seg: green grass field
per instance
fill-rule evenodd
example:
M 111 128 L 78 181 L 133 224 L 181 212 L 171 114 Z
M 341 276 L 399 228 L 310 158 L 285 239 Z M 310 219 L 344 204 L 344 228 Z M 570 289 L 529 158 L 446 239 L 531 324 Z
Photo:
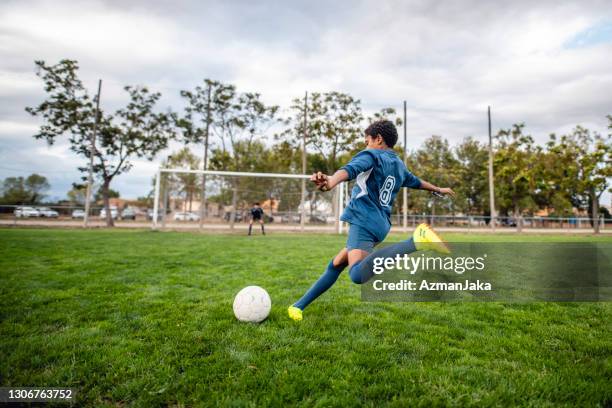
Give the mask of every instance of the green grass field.
M 284 310 L 311 285 L 346 238 L 330 235 L 290 235 L 246 236 L 142 231 L 0 229 L 0 386 L 73 387 L 77 392 L 78 406 L 198 406 L 203 405 L 266 406 L 270 405 L 341 406 L 605 406 L 612 404 L 612 303 L 361 303 L 359 289 L 344 273 L 335 286 L 307 309 L 303 323 L 288 320 Z M 238 323 L 232 314 L 232 303 L 235 292 L 252 283 L 266 288 L 274 301 L 270 318 L 260 325 Z M 446 235 L 454 241 L 481 240 L 612 240 L 604 237 Z

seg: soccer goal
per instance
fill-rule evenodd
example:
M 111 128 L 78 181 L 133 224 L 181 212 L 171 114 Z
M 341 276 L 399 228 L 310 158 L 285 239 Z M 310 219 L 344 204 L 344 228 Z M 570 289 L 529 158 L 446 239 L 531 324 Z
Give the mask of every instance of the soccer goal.
M 278 230 L 328 230 L 342 233 L 345 227 L 339 218 L 345 206 L 348 189 L 347 182 L 330 192 L 319 192 L 309 180 L 310 175 L 256 172 L 242 172 L 161 168 L 156 172 L 153 209 L 149 215 L 154 229 L 171 227 L 180 228 L 233 229 L 249 223 L 251 210 L 257 202 L 264 212 L 263 220 L 266 225 Z

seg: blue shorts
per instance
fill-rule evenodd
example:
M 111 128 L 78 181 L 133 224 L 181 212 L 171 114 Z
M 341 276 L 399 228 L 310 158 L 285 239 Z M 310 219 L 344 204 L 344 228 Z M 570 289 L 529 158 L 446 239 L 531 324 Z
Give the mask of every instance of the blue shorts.
M 369 252 L 373 252 L 374 247 L 379 243 L 378 239 L 370 232 L 365 228 L 361 226 L 354 224 L 349 224 L 349 229 L 347 242 L 346 247 L 349 251 L 353 249 L 358 249 L 363 250 Z

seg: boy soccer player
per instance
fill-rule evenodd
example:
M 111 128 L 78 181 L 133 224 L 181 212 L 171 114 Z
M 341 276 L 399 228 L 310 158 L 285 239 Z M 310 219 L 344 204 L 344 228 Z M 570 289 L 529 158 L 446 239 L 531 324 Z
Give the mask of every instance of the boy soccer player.
M 258 221 L 260 223 L 261 227 L 262 234 L 265 235 L 263 216 L 264 212 L 257 201 L 250 210 L 251 217 L 249 225 L 249 230 L 248 235 L 250 236 L 252 232 L 252 228 L 253 224 L 254 221 Z
M 356 180 L 349 202 L 340 219 L 350 224 L 346 246 L 330 261 L 325 272 L 299 300 L 288 308 L 289 317 L 296 321 L 302 320 L 304 309 L 313 301 L 333 285 L 342 271 L 348 266 L 350 278 L 354 283 L 361 284 L 367 282 L 373 274 L 372 269 L 373 259 L 379 257 L 393 257 L 398 254 L 407 254 L 418 250 L 429 249 L 444 253 L 450 252 L 445 244 L 427 224 L 421 224 L 415 230 L 410 239 L 378 250 L 373 252 L 375 246 L 384 240 L 390 229 L 390 218 L 392 206 L 397 193 L 401 187 L 426 190 L 439 194 L 454 196 L 454 191 L 449 188 L 441 188 L 418 178 L 410 173 L 402 161 L 392 149 L 398 138 L 397 131 L 393 123 L 387 120 L 381 120 L 371 124 L 365 132 L 366 149 L 355 155 L 349 163 L 331 176 L 319 172 L 310 177 L 319 190 L 329 191 L 345 180 Z

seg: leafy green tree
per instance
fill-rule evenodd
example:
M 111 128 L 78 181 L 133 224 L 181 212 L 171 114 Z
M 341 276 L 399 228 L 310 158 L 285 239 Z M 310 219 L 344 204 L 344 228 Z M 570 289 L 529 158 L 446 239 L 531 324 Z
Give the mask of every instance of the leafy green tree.
M 137 197 L 137 206 L 140 207 L 149 208 L 153 206 L 154 204 L 153 190 L 152 190 L 145 196 Z
M 75 204 L 84 205 L 86 200 L 86 192 L 87 186 L 84 184 L 76 183 L 72 183 L 72 188 L 67 193 L 67 197 L 69 202 Z
M 235 86 L 231 84 L 225 84 L 216 80 L 204 79 L 205 87 L 196 87 L 194 91 L 181 91 L 181 95 L 189 101 L 185 109 L 186 115 L 180 123 L 182 128 L 188 130 L 184 135 L 184 141 L 191 143 L 197 143 L 204 141 L 206 150 L 213 146 L 225 152 L 231 149 L 231 140 L 238 125 L 238 110 L 240 109 L 237 91 Z M 196 126 L 198 122 L 194 121 L 195 117 L 200 117 L 201 127 Z M 215 136 L 216 141 L 211 140 L 210 136 Z
M 250 171 L 249 168 L 263 167 L 257 163 L 263 159 L 260 155 L 262 147 L 257 143 L 262 141 L 266 133 L 274 123 L 279 107 L 274 105 L 268 106 L 263 103 L 258 93 L 244 93 L 239 96 L 236 103 L 233 107 L 232 113 L 233 117 L 227 117 L 226 129 L 230 145 L 230 150 L 223 150 L 229 155 L 230 161 L 226 165 L 226 169 L 237 171 Z
M 44 191 L 48 190 L 50 187 L 46 177 L 36 174 L 32 174 L 26 178 L 20 177 L 9 177 L 4 180 L 1 188 L 2 192 L 2 202 L 5 204 L 39 204 L 45 196 Z
M 301 148 L 304 131 L 307 131 L 306 142 L 307 150 L 316 152 L 326 159 L 325 167 L 317 169 L 331 174 L 340 167 L 340 160 L 344 154 L 353 151 L 357 143 L 362 141 L 363 131 L 361 124 L 363 118 L 360 101 L 347 94 L 335 92 L 327 93 L 313 93 L 308 97 L 306 128 L 304 127 L 305 105 L 303 99 L 294 99 L 290 109 L 292 114 L 285 120 L 285 124 L 289 126 L 281 136 L 285 138 L 296 148 Z
M 262 143 L 266 133 L 275 122 L 279 107 L 274 105 L 268 106 L 261 99 L 260 95 L 256 93 L 250 93 L 236 94 L 234 86 L 227 90 L 221 101 L 217 104 L 219 108 L 216 116 L 215 131 L 220 132 L 221 146 L 213 149 L 210 167 L 217 170 L 228 171 L 266 172 L 269 152 Z M 231 189 L 232 203 L 242 200 L 253 201 L 243 194 L 253 185 L 253 179 L 234 177 L 221 180 L 222 195 L 227 195 Z M 273 200 L 273 191 L 268 187 L 275 183 L 270 179 L 257 180 L 258 187 L 268 189 L 267 196 Z
M 204 147 L 202 161 L 204 170 L 208 170 L 210 150 L 216 145 L 213 136 L 217 134 L 217 143 L 221 144 L 222 151 L 226 151 L 226 140 L 224 131 L 227 126 L 229 114 L 235 105 L 234 101 L 236 94 L 234 86 L 210 79 L 204 79 L 204 86 L 198 86 L 192 91 L 182 90 L 180 95 L 188 101 L 185 110 L 185 115 L 176 121 L 178 126 L 182 130 L 183 140 L 186 144 L 192 143 L 197 144 L 202 143 Z M 200 216 L 202 224 L 206 214 L 207 202 L 206 192 L 207 175 L 202 175 Z
M 35 204 L 40 203 L 45 196 L 44 192 L 50 188 L 50 185 L 46 177 L 35 173 L 28 176 L 25 180 L 25 187 L 29 194 L 29 202 Z
M 0 200 L 3 204 L 12 205 L 35 204 L 39 204 L 45 196 L 44 192 L 50 188 L 50 185 L 46 177 L 35 173 L 26 178 L 22 177 L 9 177 L 3 180 L 1 188 L 2 196 Z
M 4 179 L 2 185 L 2 204 L 13 205 L 23 204 L 27 204 L 30 196 L 26 189 L 25 185 L 25 181 L 23 177 L 9 177 Z
M 394 147 L 394 149 L 401 158 L 403 158 L 403 135 L 401 127 L 403 124 L 403 119 L 397 115 L 396 109 L 389 107 L 382 109 L 371 116 L 367 116 L 367 125 L 379 120 L 388 120 L 394 123 L 398 131 L 398 142 Z M 365 126 L 360 132 L 360 134 L 355 141 L 348 152 L 342 154 L 339 161 L 341 165 L 345 164 L 357 153 L 366 148 L 365 139 Z M 397 207 L 400 208 L 401 204 Z
M 120 198 L 120 193 L 117 191 L 110 188 L 105 192 L 104 188 L 100 186 L 93 196 L 94 201 L 96 202 L 105 201 L 105 193 L 106 193 L 109 199 L 112 198 Z M 106 207 L 106 202 L 105 205 Z
M 105 206 L 109 207 L 110 184 L 115 177 L 130 170 L 132 166 L 131 159 L 137 157 L 152 160 L 157 153 L 167 147 L 169 140 L 175 136 L 170 114 L 164 113 L 157 113 L 153 110 L 162 94 L 152 93 L 145 87 L 135 87 L 125 86 L 129 98 L 128 104 L 111 115 L 100 111 L 98 118 L 98 133 L 94 155 L 93 173 L 101 179 L 101 186 L 103 193 Z M 91 152 L 90 147 L 96 115 L 94 100 L 88 94 L 77 74 L 79 64 L 73 60 L 64 59 L 55 65 L 48 65 L 43 61 L 36 61 L 37 75 L 43 80 L 47 97 L 39 106 L 25 108 L 31 115 L 41 117 L 44 122 L 35 138 L 44 140 L 51 146 L 59 137 L 66 136 L 70 143 L 72 151 L 89 160 Z M 114 225 L 109 211 L 107 213 L 107 226 Z M 85 165 L 78 169 L 86 173 L 88 169 Z
M 199 187 L 198 185 L 201 178 L 197 174 L 189 173 L 178 173 L 176 174 L 168 174 L 170 185 L 176 186 L 178 192 L 184 194 L 184 198 L 188 205 L 188 211 L 192 211 L 192 203 L 198 191 Z M 184 148 L 170 155 L 167 162 L 168 167 L 195 170 L 200 167 L 200 161 L 191 151 L 188 147 L 184 147 Z
M 400 128 L 403 124 L 403 119 L 399 116 L 398 116 L 397 112 L 394 108 L 390 107 L 386 107 L 377 112 L 375 112 L 372 116 L 368 116 L 367 120 L 369 124 L 379 120 L 389 120 L 394 123 L 396 127 Z
M 573 178 L 569 176 L 568 168 L 573 165 L 573 155 L 556 145 L 557 141 L 557 135 L 551 134 L 545 148 L 538 152 L 535 160 L 536 164 L 534 168 L 538 176 L 533 194 L 533 199 L 539 208 L 548 210 L 549 216 L 571 216 L 573 207 L 580 208 L 581 204 L 575 193 L 577 186 L 577 181 Z
M 456 159 L 456 169 L 452 171 L 457 177 L 457 181 L 453 188 L 458 195 L 454 201 L 458 209 L 467 214 L 483 214 L 488 203 L 488 183 L 487 172 L 488 152 L 487 148 L 472 137 L 466 137 L 459 145 L 454 148 L 454 152 Z
M 455 171 L 458 166 L 457 162 L 449 145 L 448 141 L 440 136 L 434 135 L 425 140 L 421 148 L 415 152 L 414 163 L 414 170 L 416 175 L 420 178 L 439 186 L 456 186 L 458 183 L 458 178 Z M 445 213 L 456 211 L 452 200 L 442 200 L 437 198 L 432 195 L 422 195 L 421 199 L 427 200 L 427 205 L 430 209 L 432 215 L 436 215 L 436 207 L 443 211 Z
M 494 171 L 496 202 L 500 209 L 500 215 L 508 215 L 511 211 L 515 217 L 520 217 L 526 209 L 532 211 L 537 208 L 533 196 L 538 180 L 537 154 L 539 150 L 531 136 L 523 134 L 524 124 L 513 124 L 512 129 L 501 129 L 495 137 Z
M 563 172 L 563 176 L 555 180 L 567 194 L 570 201 L 578 208 L 587 209 L 591 219 L 596 219 L 599 215 L 599 201 L 604 191 L 609 191 L 609 179 L 612 175 L 612 134 L 605 137 L 578 125 L 571 134 L 561 136 L 559 140 L 552 136 L 547 149 L 554 157 Z M 599 225 L 596 221 L 593 225 L 595 233 L 599 232 Z
M 195 91 L 182 91 L 181 95 L 187 99 L 186 115 L 179 121 L 179 125 L 183 131 L 185 141 L 191 143 L 198 143 L 204 141 L 205 149 L 205 169 L 209 166 L 208 160 L 209 150 L 212 154 L 210 163 L 213 169 L 228 171 L 244 171 L 248 167 L 252 165 L 251 158 L 255 153 L 250 150 L 254 142 L 260 139 L 274 121 L 279 107 L 265 105 L 261 100 L 260 93 L 237 93 L 236 86 L 206 79 L 204 87 L 196 87 Z M 203 190 L 206 191 L 206 178 L 203 178 Z M 232 183 L 236 179 L 226 180 Z M 198 123 L 193 119 L 200 118 Z M 209 138 L 214 135 L 214 141 Z M 231 188 L 238 188 L 234 184 Z

